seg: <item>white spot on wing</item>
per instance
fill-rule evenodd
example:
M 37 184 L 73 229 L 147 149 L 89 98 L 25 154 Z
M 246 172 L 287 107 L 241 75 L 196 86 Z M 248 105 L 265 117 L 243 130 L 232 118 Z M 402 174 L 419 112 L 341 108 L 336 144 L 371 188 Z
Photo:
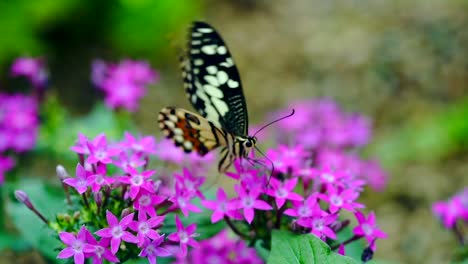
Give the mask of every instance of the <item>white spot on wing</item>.
M 217 74 L 217 78 L 220 84 L 222 84 L 226 83 L 227 79 L 228 81 L 228 76 L 226 72 L 222 71 L 218 71 Z
M 206 81 L 210 84 L 217 87 L 219 86 L 219 83 L 217 78 L 213 76 L 207 75 L 205 76 L 204 77 L 205 81 Z
M 194 65 L 199 66 L 201 66 L 203 64 L 203 60 L 201 59 L 195 59 L 194 61 Z
M 198 28 L 197 30 L 202 33 L 209 33 L 213 32 L 213 29 L 209 28 Z
M 227 53 L 227 50 L 225 46 L 219 46 L 217 49 L 217 53 L 221 55 L 223 55 Z
M 175 126 L 176 125 L 172 122 L 168 120 L 167 120 L 163 122 L 165 123 L 164 124 L 171 129 L 173 129 Z
M 211 96 L 213 97 L 222 98 L 223 96 L 223 94 L 221 90 L 216 87 L 212 86 L 208 84 L 203 86 L 205 91 Z
M 174 128 L 176 129 L 173 129 L 174 134 L 178 135 L 182 135 L 183 133 L 182 129 L 178 128 Z
M 227 104 L 222 100 L 215 97 L 213 97 L 212 100 L 213 103 L 216 108 L 222 116 L 223 116 L 227 113 L 229 109 Z
M 176 116 L 172 115 L 168 115 L 168 119 L 173 122 L 174 122 L 174 123 L 178 121 L 176 120 L 178 120 Z
M 201 37 L 202 35 L 202 33 L 198 32 L 192 32 L 192 36 L 195 37 Z
M 193 145 L 192 144 L 190 141 L 185 141 L 183 144 L 185 149 L 190 150 L 191 150 Z
M 205 54 L 212 55 L 216 53 L 216 45 L 206 45 L 201 48 L 201 51 L 205 53 Z
M 214 75 L 215 75 L 217 71 L 218 71 L 216 66 L 212 65 L 210 67 L 209 65 L 206 69 L 209 74 Z
M 180 135 L 176 135 L 175 137 L 174 135 L 174 140 L 180 143 L 182 143 L 184 140 L 182 136 Z
M 229 80 L 227 83 L 228 87 L 232 88 L 236 88 L 239 87 L 239 82 L 233 80 Z

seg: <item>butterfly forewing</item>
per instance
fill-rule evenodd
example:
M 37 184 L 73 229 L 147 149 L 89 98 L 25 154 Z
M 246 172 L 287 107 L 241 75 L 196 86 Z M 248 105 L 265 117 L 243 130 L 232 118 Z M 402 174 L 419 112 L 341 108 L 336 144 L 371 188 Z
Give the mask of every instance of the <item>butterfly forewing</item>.
M 200 22 L 194 22 L 190 32 L 188 50 L 184 57 L 182 57 L 182 71 L 184 83 L 189 100 L 197 111 L 204 117 L 218 126 L 237 136 L 246 136 L 248 132 L 248 118 L 245 100 L 242 89 L 239 73 L 236 67 L 229 51 L 226 45 L 216 30 L 206 23 Z
M 214 148 L 221 146 L 226 146 L 226 133 L 211 122 L 201 116 L 181 108 L 171 107 L 164 107 L 159 114 L 159 125 L 166 137 L 172 139 L 177 146 L 182 148 L 187 153 L 195 151 L 202 156 L 204 155 Z

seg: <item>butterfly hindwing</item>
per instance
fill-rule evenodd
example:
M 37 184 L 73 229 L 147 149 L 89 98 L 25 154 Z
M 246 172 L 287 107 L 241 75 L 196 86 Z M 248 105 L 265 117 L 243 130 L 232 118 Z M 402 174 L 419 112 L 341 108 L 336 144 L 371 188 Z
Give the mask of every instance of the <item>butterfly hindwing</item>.
M 182 60 L 182 73 L 187 94 L 190 102 L 199 113 L 217 126 L 223 128 L 229 132 L 237 136 L 246 136 L 248 132 L 248 117 L 245 99 L 243 93 L 239 73 L 235 65 L 231 55 L 226 45 L 216 30 L 209 25 L 203 22 L 194 22 L 190 32 L 188 50 Z
M 221 146 L 226 146 L 226 134 L 223 130 L 219 128 L 213 123 L 201 116 L 181 108 L 171 107 L 164 107 L 159 114 L 159 125 L 166 137 L 172 139 L 177 146 L 182 148 L 187 153 L 195 151 L 202 156 L 204 155 L 214 148 Z

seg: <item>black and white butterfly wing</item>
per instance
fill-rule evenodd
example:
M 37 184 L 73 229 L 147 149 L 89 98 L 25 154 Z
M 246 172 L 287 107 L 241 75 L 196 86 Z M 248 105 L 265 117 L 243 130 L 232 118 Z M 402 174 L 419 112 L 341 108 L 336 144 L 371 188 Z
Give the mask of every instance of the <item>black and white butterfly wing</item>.
M 203 22 L 194 22 L 190 30 L 188 49 L 186 55 L 182 59 L 182 73 L 187 94 L 189 100 L 196 110 L 204 117 L 218 126 L 237 136 L 246 136 L 248 133 L 248 117 L 246 105 L 239 74 L 231 55 L 226 45 L 220 36 L 213 27 Z

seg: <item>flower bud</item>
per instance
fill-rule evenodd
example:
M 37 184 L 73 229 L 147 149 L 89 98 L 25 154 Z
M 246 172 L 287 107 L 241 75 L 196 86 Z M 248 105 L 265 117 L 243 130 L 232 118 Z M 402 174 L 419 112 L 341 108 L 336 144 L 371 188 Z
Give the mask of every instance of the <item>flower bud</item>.
M 62 182 L 64 179 L 69 178 L 69 175 L 65 169 L 62 165 L 57 165 L 56 169 L 56 173 L 60 180 L 61 178 Z
M 124 208 L 126 209 L 122 210 L 121 214 L 121 218 L 123 218 L 131 213 L 131 212 L 130 208 Z
M 34 207 L 31 202 L 28 195 L 23 191 L 21 190 L 16 190 L 14 193 L 15 196 L 18 201 L 22 203 L 29 208 L 29 209 L 34 210 Z

